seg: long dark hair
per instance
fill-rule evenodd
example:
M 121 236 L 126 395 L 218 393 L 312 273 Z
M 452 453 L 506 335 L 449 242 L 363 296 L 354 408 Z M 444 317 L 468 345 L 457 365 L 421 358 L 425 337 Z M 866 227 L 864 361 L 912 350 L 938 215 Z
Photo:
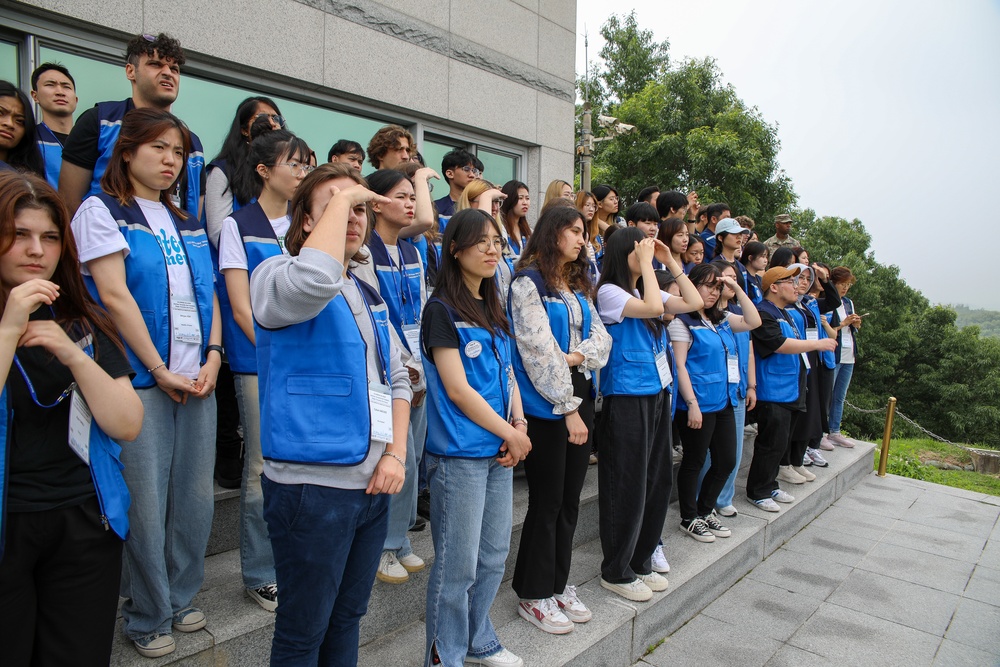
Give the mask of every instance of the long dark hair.
M 517 270 L 533 267 L 539 271 L 547 287 L 554 291 L 562 278 L 569 289 L 589 297 L 593 296 L 593 285 L 590 273 L 590 266 L 586 248 L 582 248 L 576 259 L 566 264 L 562 263 L 558 247 L 559 237 L 563 230 L 580 220 L 586 232 L 586 224 L 582 214 L 577 209 L 563 206 L 555 206 L 548 209 L 542 213 L 517 265 Z
M 508 214 L 518 202 L 518 190 L 523 188 L 530 193 L 530 190 L 525 183 L 515 180 L 511 180 L 504 184 L 501 191 L 506 197 L 501 205 L 500 213 L 504 227 L 508 227 L 507 218 Z M 526 217 L 521 216 L 517 222 L 517 228 L 521 237 L 528 238 L 531 236 L 531 229 Z M 514 236 L 513 230 L 507 229 L 509 235 Z
M 686 231 L 686 225 L 682 219 L 677 217 L 671 217 L 661 221 L 658 232 L 657 238 L 666 245 L 673 252 L 671 244 L 673 237 L 678 233 L 682 231 Z
M 694 286 L 704 285 L 710 287 L 715 285 L 721 277 L 721 271 L 719 266 L 711 263 L 707 264 L 702 264 L 695 266 L 690 272 L 689 277 Z M 707 318 L 714 324 L 718 324 L 725 316 L 723 308 L 725 304 L 722 299 L 720 290 L 720 296 L 714 305 L 710 308 L 703 308 L 702 310 Z
M 16 169 L 24 171 L 28 171 L 40 176 L 44 176 L 45 172 L 44 162 L 36 141 L 36 123 L 31 102 L 26 94 L 8 81 L 0 80 L 0 97 L 13 97 L 21 102 L 24 121 L 24 134 L 19 143 L 9 150 L 5 162 Z
M 290 159 L 298 155 L 307 162 L 311 151 L 306 142 L 287 130 L 274 130 L 260 135 L 254 139 L 250 145 L 247 161 L 251 169 L 256 173 L 256 166 L 262 164 L 268 167 L 274 167 L 276 163 L 282 156 L 286 156 Z M 263 189 L 263 183 L 258 176 L 258 187 L 252 196 L 258 196 Z
M 248 164 L 251 138 L 244 134 L 244 130 L 255 114 L 259 104 L 265 104 L 273 108 L 279 116 L 281 112 L 275 102 L 270 98 L 263 96 L 254 96 L 244 99 L 238 106 L 232 123 L 219 153 L 214 161 L 225 160 L 227 164 L 228 189 L 232 192 L 235 201 L 241 206 L 245 206 L 260 192 L 262 185 L 260 178 L 255 169 L 256 164 Z
M 57 321 L 65 330 L 74 327 L 85 333 L 92 333 L 92 323 L 124 352 L 120 336 L 116 327 L 106 312 L 97 305 L 84 284 L 81 274 L 76 243 L 70 227 L 70 216 L 64 203 L 56 191 L 42 178 L 33 174 L 5 171 L 0 173 L 0 255 L 8 252 L 16 238 L 15 218 L 24 209 L 35 209 L 45 211 L 59 230 L 61 246 L 59 260 L 50 280 L 60 287 L 60 295 L 54 306 Z
M 786 267 L 795 262 L 795 255 L 794 251 L 786 246 L 782 246 L 775 249 L 771 256 L 767 267 L 768 269 L 776 267 Z
M 636 227 L 618 228 L 613 235 L 605 240 L 605 250 L 600 279 L 598 285 L 598 293 L 605 284 L 614 285 L 622 289 L 631 296 L 633 292 L 631 270 L 628 263 L 628 258 L 635 248 L 635 243 L 647 238 L 645 234 Z M 645 324 L 655 335 L 659 335 L 662 328 L 662 322 L 657 318 L 644 318 Z M 635 288 L 644 299 L 645 287 L 641 275 L 637 280 Z M 651 289 L 658 289 L 658 285 L 653 285 Z
M 168 210 L 180 219 L 186 219 L 188 214 L 178 209 L 170 196 L 176 183 L 185 176 L 187 165 L 187 156 L 191 150 L 190 132 L 184 123 L 169 112 L 151 108 L 137 108 L 126 113 L 122 122 L 119 137 L 116 143 L 110 160 L 100 183 L 103 190 L 116 198 L 123 207 L 132 203 L 135 193 L 125 158 L 126 155 L 134 155 L 140 146 L 154 141 L 171 129 L 176 129 L 180 132 L 184 154 L 175 181 L 168 187 L 160 191 L 160 200 Z
M 465 209 L 455 214 L 449 221 L 443 237 L 440 264 L 437 272 L 434 295 L 440 298 L 454 308 L 465 321 L 472 322 L 494 334 L 499 330 L 511 336 L 512 332 L 493 279 L 482 279 L 478 292 L 484 301 L 485 308 L 480 308 L 471 294 L 463 278 L 462 269 L 456 255 L 460 252 L 478 244 L 483 237 L 488 224 L 501 234 L 499 226 L 492 216 L 478 209 Z

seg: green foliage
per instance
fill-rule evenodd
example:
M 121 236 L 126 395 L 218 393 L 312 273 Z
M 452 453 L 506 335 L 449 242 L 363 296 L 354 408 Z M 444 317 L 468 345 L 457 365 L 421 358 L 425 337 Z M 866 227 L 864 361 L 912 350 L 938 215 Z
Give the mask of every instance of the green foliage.
M 957 313 L 956 326 L 962 329 L 971 326 L 978 326 L 980 333 L 983 337 L 1000 338 L 1000 312 L 996 311 L 981 309 L 972 309 L 964 305 L 955 305 L 950 307 Z
M 633 96 L 643 90 L 648 82 L 657 79 L 666 69 L 669 63 L 669 45 L 667 41 L 658 43 L 654 41 L 652 31 L 638 28 L 634 9 L 628 16 L 622 17 L 611 15 L 599 31 L 606 42 L 599 55 L 606 65 L 606 69 L 600 77 L 605 89 L 614 100 L 621 101 Z
M 1000 497 L 1000 480 L 997 476 L 962 470 L 944 470 L 928 465 L 927 461 L 933 460 L 963 465 L 970 462 L 971 458 L 963 447 L 939 442 L 923 438 L 894 438 L 890 443 L 887 473 L 992 495 Z M 876 450 L 874 469 L 878 468 L 880 450 Z

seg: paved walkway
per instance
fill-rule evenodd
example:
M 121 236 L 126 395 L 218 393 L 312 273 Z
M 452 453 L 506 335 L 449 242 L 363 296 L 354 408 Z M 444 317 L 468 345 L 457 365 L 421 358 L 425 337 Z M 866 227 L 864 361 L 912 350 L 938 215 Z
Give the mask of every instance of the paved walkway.
M 1000 498 L 894 476 L 881 479 L 873 475 L 858 484 L 703 611 L 638 662 L 635 667 L 701 665 L 745 667 L 810 667 L 818 665 L 984 667 L 1000 665 Z

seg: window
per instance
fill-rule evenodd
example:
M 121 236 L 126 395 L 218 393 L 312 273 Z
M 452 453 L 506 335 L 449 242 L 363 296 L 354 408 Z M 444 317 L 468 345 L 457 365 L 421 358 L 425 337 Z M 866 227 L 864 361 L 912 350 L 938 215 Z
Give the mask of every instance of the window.
M 478 148 L 476 155 L 484 163 L 484 177 L 501 188 L 507 182 L 517 177 L 516 167 L 517 167 L 516 157 L 498 152 L 482 148 Z
M 0 79 L 10 82 L 17 86 L 19 85 L 19 66 L 18 49 L 17 45 L 7 42 L 0 42 Z

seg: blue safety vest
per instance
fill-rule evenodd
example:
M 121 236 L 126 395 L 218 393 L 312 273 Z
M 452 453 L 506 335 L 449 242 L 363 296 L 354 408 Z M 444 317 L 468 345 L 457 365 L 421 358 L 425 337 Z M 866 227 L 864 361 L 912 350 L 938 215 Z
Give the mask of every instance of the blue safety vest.
M 401 266 L 391 259 L 384 243 L 378 233 L 372 230 L 369 248 L 379 286 L 379 293 L 387 305 L 390 319 L 401 341 L 408 347 L 403 331 L 403 325 L 415 325 L 419 323 L 422 306 L 421 299 L 421 290 L 423 277 L 421 260 L 417 251 L 410 243 L 401 243 L 397 245 Z
M 788 354 L 775 352 L 763 358 L 755 352 L 755 363 L 758 401 L 778 403 L 793 403 L 799 399 L 799 374 L 802 362 L 799 354 Z M 778 323 L 783 336 L 790 339 L 799 339 L 803 338 L 789 320 L 788 316 L 772 302 L 766 299 L 756 306 L 759 312 L 770 314 Z
M 817 328 L 818 339 L 822 340 L 830 338 L 827 333 L 821 322 L 822 317 L 819 311 L 818 300 L 810 294 L 803 299 L 802 304 L 809 312 L 812 316 L 813 320 L 812 324 Z M 819 358 L 826 369 L 833 370 L 836 365 L 835 351 L 824 351 L 819 352 Z
M 121 124 L 125 114 L 136 107 L 130 98 L 125 100 L 114 102 L 101 102 L 96 105 L 99 125 L 98 144 L 97 148 L 99 157 L 94 167 L 91 185 L 85 199 L 102 191 L 100 182 L 109 163 L 121 129 Z M 202 145 L 196 133 L 190 132 L 191 142 L 191 152 L 187 155 L 186 191 L 181 194 L 181 208 L 197 219 L 201 192 L 201 177 L 205 165 Z
M 138 204 L 122 207 L 113 196 L 103 192 L 97 195 L 117 222 L 130 251 L 125 257 L 126 284 L 140 311 L 151 338 L 162 360 L 169 362 L 173 333 L 170 315 L 170 292 L 165 255 Z M 213 282 L 214 278 L 207 234 L 195 217 L 189 215 L 184 221 L 171 214 L 191 275 L 201 332 L 201 364 L 205 362 L 204 352 L 211 331 L 213 310 Z M 155 379 L 126 343 L 127 356 L 136 374 L 131 384 L 138 389 L 156 386 Z M 99 293 L 92 277 L 87 275 L 84 279 L 91 294 L 103 306 Z
M 742 400 L 746 398 L 747 394 L 748 384 L 749 360 L 751 352 L 751 335 L 750 331 L 738 332 L 733 331 L 736 342 L 739 361 L 740 380 L 737 391 L 737 397 Z M 738 304 L 734 303 L 728 306 L 728 311 L 734 314 L 742 316 L 744 313 Z
M 569 306 L 561 294 L 549 290 L 539 271 L 533 267 L 516 272 L 513 281 L 523 276 L 532 281 L 536 288 L 547 314 L 551 331 L 561 351 L 565 354 L 569 354 L 570 328 L 575 326 Z M 540 419 L 555 420 L 563 418 L 563 415 L 554 414 L 554 405 L 546 400 L 535 388 L 526 371 L 521 356 L 515 345 L 513 353 L 513 366 L 521 396 L 522 406 L 526 414 Z M 579 293 L 574 293 L 583 314 L 581 326 L 581 336 L 583 341 L 590 337 L 591 323 L 590 307 L 585 296 Z M 508 293 L 508 309 L 510 319 L 513 327 L 512 302 Z
M 612 344 L 607 365 L 602 369 L 600 388 L 603 396 L 616 395 L 643 396 L 656 394 L 663 390 L 656 365 L 656 356 L 663 351 L 667 354 L 673 372 L 672 356 L 667 343 L 666 327 L 661 325 L 659 335 L 654 335 L 643 318 L 624 317 L 621 322 L 604 325 L 612 338 Z
M 36 125 L 36 140 L 44 161 L 46 179 L 53 188 L 58 188 L 61 168 L 63 144 L 52 130 L 43 122 Z
M 720 412 L 728 405 L 736 406 L 738 383 L 728 383 L 727 356 L 737 354 L 737 344 L 732 330 L 725 318 L 716 325 L 714 330 L 700 319 L 687 313 L 675 316 L 687 326 L 692 336 L 692 340 L 685 363 L 700 410 L 704 413 Z M 682 410 L 687 410 L 687 405 L 677 406 Z
M 370 451 L 371 429 L 368 382 L 389 385 L 391 339 L 387 306 L 373 287 L 361 280 L 354 279 L 366 305 L 366 312 L 375 334 L 379 377 L 368 378 L 367 346 L 346 298 L 339 293 L 313 319 L 278 329 L 265 329 L 255 322 L 259 385 L 261 446 L 264 458 L 272 461 L 318 465 L 351 466 L 363 463 Z
M 504 419 L 508 419 L 514 384 L 512 361 L 513 341 L 500 329 L 495 335 L 475 323 L 465 322 L 454 308 L 436 297 L 427 302 L 437 301 L 444 306 L 450 317 L 459 340 L 459 352 L 468 383 L 476 393 L 483 397 L 494 411 Z M 428 430 L 425 449 L 433 455 L 463 458 L 490 458 L 498 456 L 503 440 L 467 417 L 450 399 L 423 338 L 421 343 L 427 386 L 427 416 Z
M 247 258 L 248 268 L 248 278 L 262 261 L 283 252 L 270 221 L 257 201 L 234 212 L 231 216 L 237 224 Z M 225 297 L 225 306 L 221 308 L 222 320 L 223 343 L 230 366 L 234 373 L 249 374 L 257 374 L 257 358 L 255 346 L 244 333 L 235 320 L 227 291 Z M 220 306 L 222 306 L 223 297 L 220 289 Z

